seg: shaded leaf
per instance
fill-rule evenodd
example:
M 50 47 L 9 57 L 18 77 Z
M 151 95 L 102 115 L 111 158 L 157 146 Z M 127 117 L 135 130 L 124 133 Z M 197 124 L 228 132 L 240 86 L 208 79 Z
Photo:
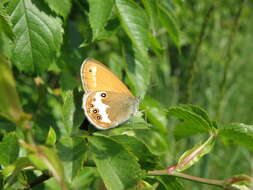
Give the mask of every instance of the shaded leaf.
M 62 37 L 63 31 L 61 25 L 60 20 L 47 15 L 43 12 L 38 9 L 30 0 L 12 0 L 9 5 L 9 12 L 11 16 L 11 21 L 13 25 L 13 30 L 16 37 L 16 41 L 15 46 L 13 52 L 13 63 L 17 66 L 19 70 L 40 73 L 47 70 L 52 61 L 56 57 L 56 53 L 59 51 L 62 41 Z
M 166 29 L 168 33 L 168 34 L 172 40 L 174 44 L 178 47 L 180 46 L 180 41 L 179 30 L 174 18 L 170 12 L 170 11 L 165 8 L 161 5 L 159 5 L 159 17 L 162 24 Z
M 67 190 L 68 189 L 67 186 L 63 166 L 59 158 L 53 149 L 50 149 L 44 146 L 37 146 L 33 147 L 36 152 L 34 154 L 30 154 L 29 158 L 37 168 L 43 169 L 47 168 L 52 174 L 60 185 L 63 190 Z
M 12 121 L 17 122 L 22 114 L 23 113 L 21 107 L 18 95 L 16 89 L 16 87 L 14 79 L 11 71 L 9 62 L 7 61 L 5 57 L 0 54 L 0 72 L 1 70 L 0 79 L 0 112 L 5 116 Z
M 103 32 L 112 10 L 114 4 L 114 0 L 100 1 L 102 0 L 89 0 L 89 21 L 92 29 L 93 35 L 93 40 L 98 39 L 99 39 L 101 33 Z
M 135 155 L 139 160 L 140 161 L 138 161 L 143 169 L 147 170 L 151 170 L 155 168 L 158 164 L 158 156 L 154 155 L 144 143 L 140 141 L 135 137 L 133 136 L 122 135 L 118 135 L 116 136 L 111 136 L 114 140 L 123 145 L 127 150 Z
M 27 157 L 19 157 L 12 165 L 8 165 L 8 166 L 4 168 L 3 172 L 4 176 L 6 179 L 6 181 L 4 185 L 4 189 L 6 189 L 15 183 L 17 177 L 24 168 L 32 165 L 30 161 Z
M 77 137 L 72 138 L 68 137 L 62 137 L 57 144 L 56 149 L 57 147 L 57 152 L 61 161 L 62 161 L 64 168 L 65 174 L 69 182 L 71 182 L 74 177 L 76 177 L 76 176 L 82 168 L 83 162 L 85 157 L 86 149 L 87 149 L 85 141 L 81 138 Z
M 7 36 L 12 40 L 14 40 L 14 36 L 11 26 L 10 18 L 9 17 L 5 10 L 0 6 L 0 30 L 1 28 L 0 32 L 4 32 L 6 35 Z
M 138 163 L 136 158 L 125 149 L 122 145 L 111 139 L 107 137 L 101 136 L 93 136 L 88 139 L 91 152 L 93 156 L 94 161 L 101 176 L 106 186 L 110 190 L 122 190 L 133 187 L 137 184 L 141 177 L 143 173 Z
M 140 99 L 142 99 L 147 91 L 151 76 L 151 63 L 149 59 L 146 54 L 142 54 L 137 48 L 132 47 L 132 45 L 130 41 L 126 38 L 127 39 L 122 39 L 124 44 L 124 54 L 125 60 L 127 64 L 127 77 L 129 84 L 129 85 L 136 96 L 140 97 Z
M 253 127 L 252 125 L 248 125 L 241 123 L 231 123 L 229 124 L 223 125 L 219 130 L 219 135 L 236 143 L 240 145 L 242 145 L 249 149 L 253 151 Z
M 158 187 L 157 186 L 157 190 L 183 190 L 185 189 L 182 184 L 178 181 L 176 177 L 170 176 L 160 176 L 155 178 L 157 178 L 157 179 L 160 183 Z
M 17 138 L 15 133 L 7 133 L 9 134 L 5 135 L 2 141 L 1 143 L 0 141 L 0 164 L 5 166 L 12 163 L 13 162 L 17 159 L 19 151 L 19 146 Z
M 71 0 L 52 0 L 54 1 L 48 0 L 44 0 L 48 5 L 52 11 L 53 11 L 57 14 L 65 18 L 66 19 L 70 12 L 71 8 Z

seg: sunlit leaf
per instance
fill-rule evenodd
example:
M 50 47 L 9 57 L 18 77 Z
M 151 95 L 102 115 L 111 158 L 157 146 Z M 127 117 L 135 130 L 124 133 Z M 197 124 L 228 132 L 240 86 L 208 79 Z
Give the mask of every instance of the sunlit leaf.
M 138 4 L 133 1 L 129 0 L 115 0 L 117 9 L 118 11 L 122 26 L 135 46 L 137 47 L 140 52 L 146 52 L 149 45 L 148 42 L 148 21 L 146 13 Z
M 52 10 L 57 14 L 65 18 L 69 15 L 71 8 L 71 0 L 52 0 L 54 1 L 48 0 L 43 0 L 47 3 L 51 10 Z
M 203 115 L 196 114 L 196 113 L 192 111 L 188 111 L 190 110 L 183 107 L 185 106 L 180 106 L 180 105 L 178 106 L 174 106 L 168 109 L 168 114 L 176 117 L 179 119 L 181 119 L 186 122 L 190 124 L 189 127 L 190 129 L 190 127 L 195 128 L 192 130 L 198 130 L 199 132 L 212 131 L 213 129 L 207 121 L 201 116 Z
M 62 35 L 63 33 L 61 25 L 60 20 L 48 15 L 41 11 L 29 0 L 11 0 L 9 7 L 9 12 L 11 16 L 11 21 L 13 25 L 13 30 L 16 37 L 16 41 L 15 46 L 13 52 L 13 62 L 20 70 L 30 72 L 35 72 L 40 73 L 47 70 L 52 61 L 56 57 L 56 53 L 60 50 L 60 46 L 62 42 Z
M 98 39 L 99 39 L 100 34 L 102 33 L 110 15 L 114 4 L 114 1 L 112 0 L 103 1 L 99 0 L 89 0 L 89 22 L 90 22 L 93 34 L 93 40 Z
M 51 127 L 50 127 L 46 141 L 46 144 L 49 146 L 54 146 L 56 141 L 56 134 L 53 128 Z

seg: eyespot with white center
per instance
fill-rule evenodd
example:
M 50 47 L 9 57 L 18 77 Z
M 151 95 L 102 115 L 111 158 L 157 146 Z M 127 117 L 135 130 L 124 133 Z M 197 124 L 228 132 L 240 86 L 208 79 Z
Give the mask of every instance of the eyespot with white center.
M 101 93 L 101 97 L 105 98 L 106 97 L 106 93 Z

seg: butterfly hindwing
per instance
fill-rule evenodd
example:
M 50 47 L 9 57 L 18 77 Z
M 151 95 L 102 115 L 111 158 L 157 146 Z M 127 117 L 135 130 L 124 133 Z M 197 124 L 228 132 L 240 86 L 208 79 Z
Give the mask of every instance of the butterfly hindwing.
M 120 93 L 107 91 L 94 91 L 96 92 L 91 92 L 84 95 L 83 107 L 85 111 L 85 113 L 87 117 L 93 125 L 100 129 L 106 129 L 114 127 L 126 121 L 137 111 L 138 105 L 138 99 L 132 96 Z

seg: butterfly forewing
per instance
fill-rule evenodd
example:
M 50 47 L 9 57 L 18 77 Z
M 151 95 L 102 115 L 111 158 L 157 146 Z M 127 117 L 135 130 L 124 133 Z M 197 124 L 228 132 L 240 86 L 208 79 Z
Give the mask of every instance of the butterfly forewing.
M 126 94 L 130 96 L 133 96 L 131 92 L 129 90 L 120 80 L 120 79 L 105 66 L 101 63 L 96 60 L 92 59 L 86 59 L 83 63 L 81 69 L 81 75 L 83 86 L 86 91 L 86 92 L 101 91 L 109 91 L 119 93 Z

